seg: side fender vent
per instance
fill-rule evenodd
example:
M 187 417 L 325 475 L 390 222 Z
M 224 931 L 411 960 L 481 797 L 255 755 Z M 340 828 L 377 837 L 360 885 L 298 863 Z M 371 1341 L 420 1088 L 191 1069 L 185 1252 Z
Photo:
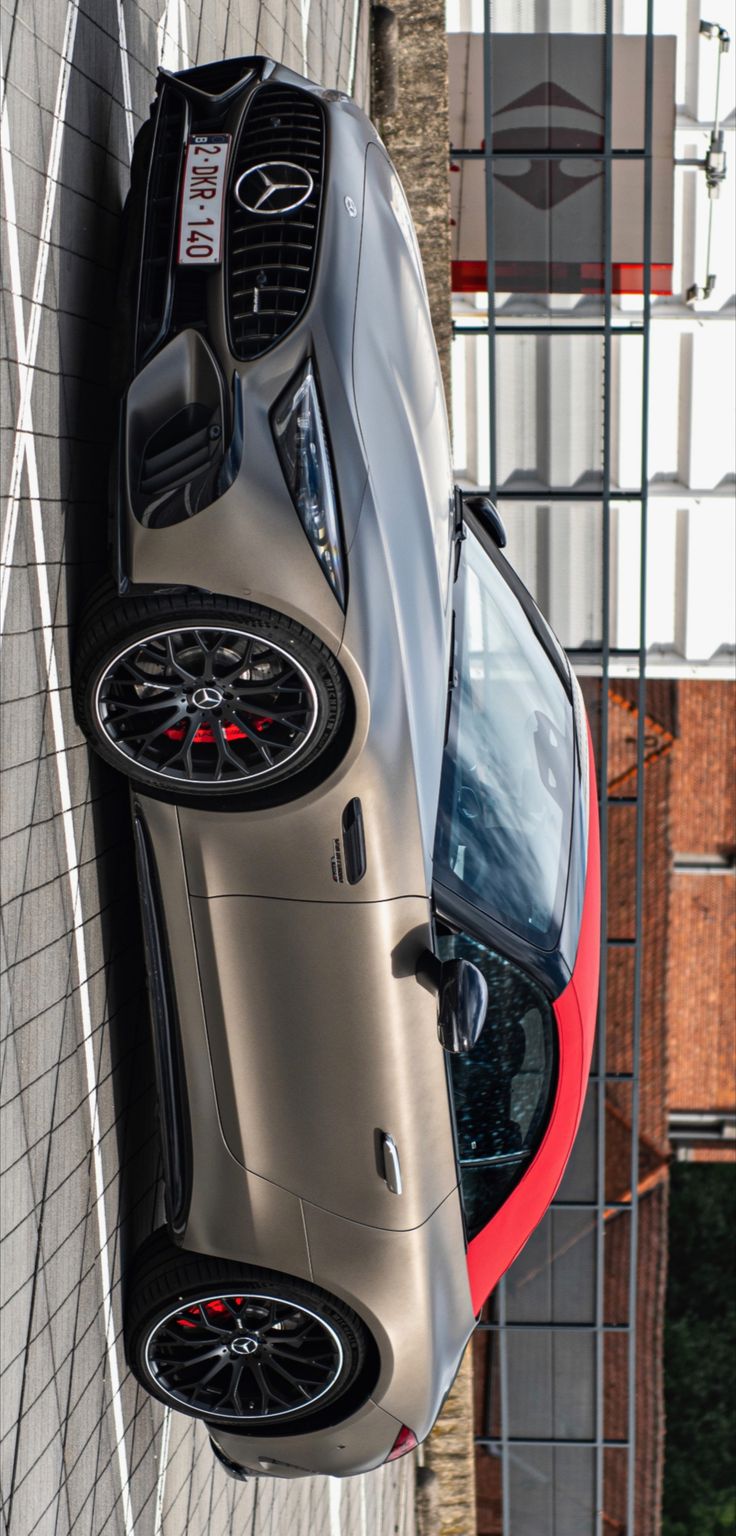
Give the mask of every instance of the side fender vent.
M 230 422 L 222 375 L 209 347 L 197 331 L 189 329 L 178 335 L 158 352 L 132 382 L 127 399 L 128 486 L 132 510 L 137 520 L 147 527 L 164 528 L 183 521 L 203 510 L 228 488 L 240 463 L 227 477 L 222 474 L 224 462 L 232 457 L 234 436 L 242 449 L 242 426 L 234 398 L 233 418 Z
M 353 798 L 345 807 L 342 818 L 342 827 L 346 874 L 348 882 L 352 885 L 359 883 L 363 878 L 367 869 L 365 838 L 362 807 L 360 798 Z
M 197 513 L 209 491 L 213 470 L 218 470 L 221 460 L 222 428 L 218 412 L 202 404 L 194 403 L 183 408 L 150 438 L 143 453 L 139 484 L 139 499 L 144 505 L 141 520 L 147 526 L 167 526 Z

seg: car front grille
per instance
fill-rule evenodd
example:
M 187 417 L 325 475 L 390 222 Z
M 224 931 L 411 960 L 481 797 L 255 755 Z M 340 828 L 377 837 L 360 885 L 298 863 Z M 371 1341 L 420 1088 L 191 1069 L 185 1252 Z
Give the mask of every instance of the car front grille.
M 257 92 L 249 109 L 237 147 L 231 177 L 232 188 L 249 168 L 282 162 L 309 171 L 313 184 L 309 198 L 293 212 L 266 216 L 250 212 L 231 198 L 226 259 L 226 299 L 230 345 L 234 356 L 245 361 L 259 356 L 278 343 L 298 321 L 308 304 L 316 258 L 324 164 L 324 118 L 319 103 L 298 88 L 267 84 Z
M 237 143 L 228 180 L 224 288 L 230 349 L 235 357 L 244 361 L 256 358 L 278 343 L 299 320 L 309 300 L 316 257 L 324 171 L 324 116 L 319 102 L 295 86 L 262 85 L 253 96 Z M 187 137 L 193 133 L 226 130 L 226 119 L 194 121 L 183 94 L 166 85 L 161 93 L 147 194 L 144 243 L 141 265 L 136 344 L 138 369 L 165 339 L 189 327 L 208 333 L 207 286 L 204 273 L 176 265 L 175 241 L 178 217 L 178 199 Z M 309 198 L 293 212 L 266 216 L 247 211 L 231 195 L 239 179 L 249 168 L 281 162 L 308 171 L 313 183 Z

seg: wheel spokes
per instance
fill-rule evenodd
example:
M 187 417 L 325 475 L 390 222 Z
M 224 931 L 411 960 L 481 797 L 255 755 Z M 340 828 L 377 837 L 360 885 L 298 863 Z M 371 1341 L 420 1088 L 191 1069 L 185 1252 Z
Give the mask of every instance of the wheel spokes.
M 317 693 L 307 673 L 296 659 L 262 637 L 221 627 L 203 625 L 166 631 L 133 644 L 110 664 L 98 687 L 96 706 L 101 725 L 112 744 L 139 767 L 160 777 L 187 782 L 195 786 L 223 786 L 270 775 L 303 750 L 317 723 Z
M 207 1416 L 259 1420 L 282 1417 L 303 1410 L 324 1396 L 341 1372 L 343 1353 L 338 1336 L 324 1319 L 278 1298 L 239 1294 L 208 1298 L 183 1304 L 155 1328 L 147 1346 L 147 1355 L 156 1384 L 174 1400 Z

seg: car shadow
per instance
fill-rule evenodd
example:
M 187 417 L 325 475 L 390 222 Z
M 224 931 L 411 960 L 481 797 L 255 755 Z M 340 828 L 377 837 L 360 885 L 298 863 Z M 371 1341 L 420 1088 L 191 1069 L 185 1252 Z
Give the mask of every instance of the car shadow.
M 60 649 L 64 617 L 68 639 L 67 675 L 86 596 L 107 569 L 109 467 L 118 406 L 110 377 L 122 203 L 128 175 L 115 0 L 101 0 L 92 17 L 79 10 L 67 107 L 57 206 L 59 384 L 57 462 L 49 469 L 58 484 L 58 506 L 63 519 L 62 548 L 63 573 L 58 606 Z M 123 1274 L 134 1250 L 161 1217 L 160 1154 L 128 785 L 89 749 L 89 814 L 92 820 L 95 861 L 91 899 L 97 909 L 105 969 L 104 1018 L 93 1018 L 93 1028 L 103 1023 L 109 1043 L 119 1175 L 118 1239 Z M 70 719 L 69 735 L 82 740 Z

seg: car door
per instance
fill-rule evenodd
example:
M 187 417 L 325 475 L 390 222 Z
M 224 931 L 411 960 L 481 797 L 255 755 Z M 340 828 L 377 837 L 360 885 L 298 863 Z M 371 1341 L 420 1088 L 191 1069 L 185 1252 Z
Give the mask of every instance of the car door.
M 252 1172 L 333 1213 L 372 1226 L 403 1230 L 419 1227 L 457 1185 L 444 1052 L 437 1035 L 437 999 L 416 978 L 417 961 L 430 939 L 427 900 L 413 896 L 378 902 L 312 902 L 225 896 L 191 901 L 211 1063 L 223 1136 L 232 1155 Z M 397 1151 L 400 1179 L 391 1179 L 385 1138 L 390 1137 Z

